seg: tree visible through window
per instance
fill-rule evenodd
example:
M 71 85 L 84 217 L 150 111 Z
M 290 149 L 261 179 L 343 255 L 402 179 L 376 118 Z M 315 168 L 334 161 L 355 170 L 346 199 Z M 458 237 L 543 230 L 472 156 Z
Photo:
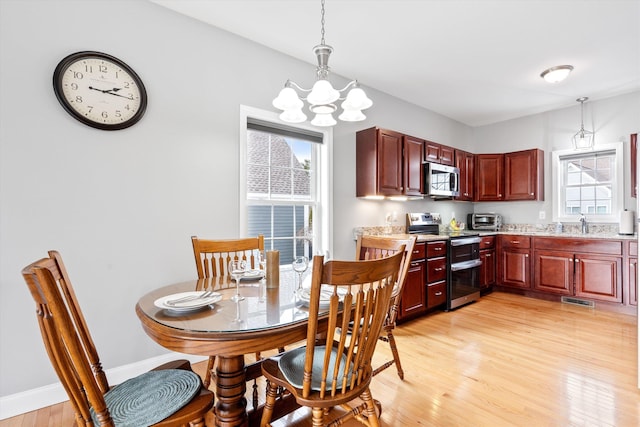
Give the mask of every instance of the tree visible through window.
M 264 234 L 266 248 L 280 250 L 280 264 L 289 264 L 298 255 L 311 256 L 313 237 L 313 215 L 317 205 L 314 166 L 318 144 L 303 134 L 297 134 L 263 126 L 253 126 L 249 123 L 247 131 L 246 186 L 247 203 L 248 235 Z

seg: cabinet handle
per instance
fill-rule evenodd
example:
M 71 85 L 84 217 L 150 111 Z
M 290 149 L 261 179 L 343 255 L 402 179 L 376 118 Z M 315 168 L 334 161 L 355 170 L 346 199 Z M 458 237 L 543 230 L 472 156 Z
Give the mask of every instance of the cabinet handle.
M 516 240 L 515 241 L 513 240 L 509 242 L 512 244 L 519 244 L 520 242 Z
M 485 255 L 488 259 L 490 257 L 493 255 L 489 253 Z
M 440 290 L 439 292 L 437 292 L 436 291 L 435 296 L 441 296 L 443 294 Z
M 443 249 L 441 247 L 432 248 L 436 251 L 440 251 Z
M 417 254 L 420 252 L 418 250 L 414 250 L 413 253 L 413 254 Z
M 525 254 L 525 258 L 528 258 L 530 256 L 527 254 Z
M 574 259 L 575 264 L 576 263 L 579 263 L 581 261 L 578 259 Z
M 498 194 L 498 197 L 502 197 L 502 194 Z
M 435 268 L 434 271 L 441 271 L 445 269 L 441 267 L 440 267 L 439 268 Z
M 531 196 L 535 196 L 534 195 L 533 191 L 532 193 L 530 193 Z

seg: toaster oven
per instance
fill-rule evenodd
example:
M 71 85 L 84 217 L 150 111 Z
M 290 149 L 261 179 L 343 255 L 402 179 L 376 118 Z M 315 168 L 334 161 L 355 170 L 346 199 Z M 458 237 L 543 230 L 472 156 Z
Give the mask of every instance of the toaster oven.
M 474 213 L 472 214 L 468 214 L 467 222 L 470 229 L 477 230 L 485 230 L 498 231 L 502 224 L 502 219 L 501 215 L 493 213 Z

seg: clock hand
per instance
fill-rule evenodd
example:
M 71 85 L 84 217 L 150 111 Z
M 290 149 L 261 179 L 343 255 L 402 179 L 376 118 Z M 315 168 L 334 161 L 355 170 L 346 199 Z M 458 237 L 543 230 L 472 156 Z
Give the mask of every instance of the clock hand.
M 102 91 L 105 93 L 116 96 L 125 98 L 131 100 L 133 100 L 133 97 L 122 95 L 115 93 L 114 93 L 111 91 Z

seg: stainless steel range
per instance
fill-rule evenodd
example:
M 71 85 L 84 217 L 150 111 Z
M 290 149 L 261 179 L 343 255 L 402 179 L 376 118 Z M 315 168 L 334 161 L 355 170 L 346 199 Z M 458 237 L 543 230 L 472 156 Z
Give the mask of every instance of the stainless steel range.
M 407 213 L 407 232 L 411 234 L 448 235 L 447 252 L 447 298 L 446 309 L 451 310 L 474 301 L 480 298 L 479 270 L 482 263 L 479 252 L 479 245 L 481 240 L 477 232 L 465 232 L 439 233 L 439 225 L 431 213 Z

